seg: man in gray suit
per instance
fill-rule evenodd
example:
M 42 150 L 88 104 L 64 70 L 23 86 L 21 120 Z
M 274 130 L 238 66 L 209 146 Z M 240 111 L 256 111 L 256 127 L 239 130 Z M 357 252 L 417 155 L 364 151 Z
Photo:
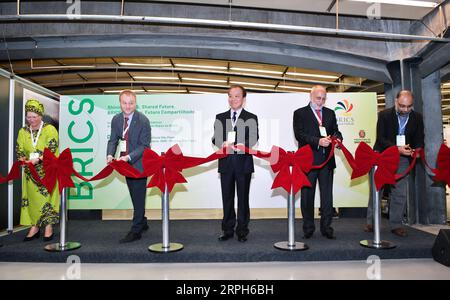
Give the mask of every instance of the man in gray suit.
M 127 162 L 140 171 L 143 172 L 142 158 L 145 147 L 150 147 L 151 135 L 151 129 L 149 119 L 144 115 L 136 110 L 136 95 L 133 91 L 127 90 L 123 90 L 119 96 L 120 104 L 122 112 L 114 116 L 111 122 L 111 132 L 107 150 L 107 163 L 109 164 L 113 159 L 118 146 L 120 153 L 120 160 Z M 147 220 L 145 216 L 145 208 L 146 188 L 147 178 L 138 179 L 126 177 L 126 180 L 134 208 L 133 223 L 131 230 L 124 238 L 120 240 L 120 243 L 126 243 L 141 239 L 142 232 L 148 229 Z

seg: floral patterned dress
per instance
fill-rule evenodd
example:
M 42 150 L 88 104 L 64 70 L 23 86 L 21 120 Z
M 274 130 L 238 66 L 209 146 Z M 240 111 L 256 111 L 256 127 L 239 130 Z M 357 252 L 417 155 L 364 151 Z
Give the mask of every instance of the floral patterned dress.
M 47 225 L 53 225 L 59 223 L 59 193 L 57 183 L 51 195 L 45 187 L 34 179 L 28 167 L 24 167 L 24 175 L 22 179 L 22 199 L 20 225 L 29 225 L 43 227 Z M 58 156 L 58 133 L 55 127 L 49 124 L 44 123 L 42 130 L 36 145 L 36 149 L 34 149 L 30 133 L 29 127 L 24 127 L 19 130 L 16 147 L 17 159 L 24 158 L 29 159 L 30 153 L 37 152 L 42 156 L 44 149 L 49 148 L 54 154 Z M 35 167 L 38 174 L 43 178 L 44 174 L 43 164 L 41 160 Z M 38 134 L 38 129 L 32 132 L 35 140 Z

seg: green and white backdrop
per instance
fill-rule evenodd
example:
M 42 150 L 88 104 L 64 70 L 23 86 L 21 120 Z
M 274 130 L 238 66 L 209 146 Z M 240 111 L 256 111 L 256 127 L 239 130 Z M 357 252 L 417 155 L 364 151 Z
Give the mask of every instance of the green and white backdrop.
M 149 118 L 152 129 L 151 148 L 157 152 L 165 151 L 174 144 L 179 144 L 184 154 L 192 156 L 207 156 L 216 150 L 211 143 L 215 115 L 228 109 L 227 94 L 205 94 L 201 95 L 181 94 L 166 94 L 164 95 L 137 95 L 138 110 L 142 112 Z M 74 96 L 62 96 L 60 104 L 60 150 L 71 147 L 75 169 L 85 176 L 95 175 L 105 166 L 106 154 L 106 147 L 110 132 L 110 123 L 113 116 L 121 111 L 117 95 L 78 95 Z M 258 149 L 268 152 L 273 144 L 288 150 L 296 150 L 297 146 L 292 127 L 293 112 L 298 108 L 309 103 L 309 93 L 288 93 L 284 94 L 248 94 L 245 109 L 258 115 L 259 123 L 259 140 Z M 344 137 L 344 143 L 353 154 L 359 141 L 364 141 L 373 146 L 376 132 L 377 102 L 375 93 L 329 93 L 326 106 L 336 111 L 339 127 Z M 171 208 L 222 208 L 219 174 L 217 172 L 217 161 L 182 172 L 189 183 L 176 185 L 171 194 Z M 114 175 L 100 182 L 85 183 L 75 180 L 77 186 L 69 190 L 70 209 L 126 209 L 133 208 L 124 178 L 116 173 Z M 334 187 L 334 207 L 363 207 L 367 205 L 369 190 L 367 177 L 350 181 L 350 168 L 340 152 L 336 149 L 337 163 Z M 255 172 L 252 180 L 250 194 L 250 207 L 255 208 L 286 208 L 286 194 L 282 189 L 270 190 L 274 176 L 266 162 L 255 158 Z M 160 208 L 161 193 L 156 189 L 147 189 L 147 208 Z M 320 203 L 316 197 L 316 207 Z

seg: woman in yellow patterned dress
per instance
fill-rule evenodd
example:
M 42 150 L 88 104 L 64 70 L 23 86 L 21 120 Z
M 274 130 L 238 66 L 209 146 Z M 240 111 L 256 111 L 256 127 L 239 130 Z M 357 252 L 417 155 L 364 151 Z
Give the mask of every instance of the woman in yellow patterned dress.
M 24 175 L 22 181 L 22 199 L 20 223 L 22 225 L 31 226 L 27 236 L 23 241 L 29 241 L 39 238 L 40 234 L 40 228 L 45 227 L 44 241 L 50 241 L 53 237 L 53 226 L 59 222 L 59 194 L 57 184 L 51 195 L 45 187 L 34 179 L 30 172 L 28 167 L 24 167 Z M 34 165 L 38 174 L 43 178 L 44 174 L 42 159 L 44 149 L 49 148 L 56 155 L 58 155 L 58 133 L 55 127 L 49 124 L 43 122 L 44 106 L 37 100 L 31 99 L 26 102 L 25 108 L 27 125 L 19 130 L 16 148 L 16 152 L 18 160 L 30 162 Z

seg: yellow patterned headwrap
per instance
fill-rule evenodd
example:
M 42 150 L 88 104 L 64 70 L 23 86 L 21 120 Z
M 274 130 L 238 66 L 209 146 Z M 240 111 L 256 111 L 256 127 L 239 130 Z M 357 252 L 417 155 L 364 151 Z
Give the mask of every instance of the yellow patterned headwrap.
M 44 114 L 44 107 L 42 103 L 35 99 L 29 99 L 26 103 L 25 108 L 25 112 L 33 112 L 41 116 L 45 115 Z

